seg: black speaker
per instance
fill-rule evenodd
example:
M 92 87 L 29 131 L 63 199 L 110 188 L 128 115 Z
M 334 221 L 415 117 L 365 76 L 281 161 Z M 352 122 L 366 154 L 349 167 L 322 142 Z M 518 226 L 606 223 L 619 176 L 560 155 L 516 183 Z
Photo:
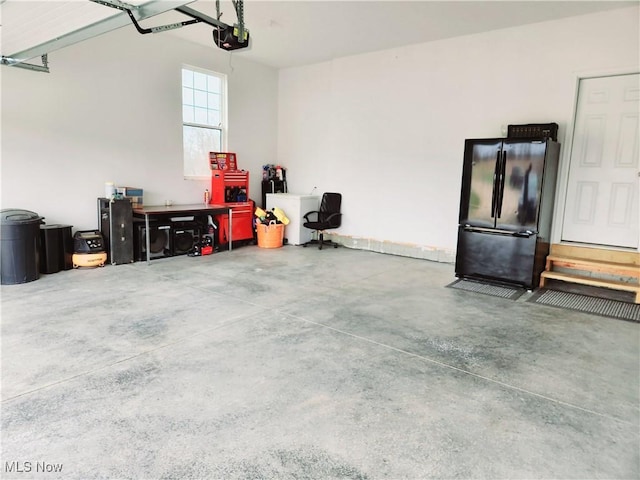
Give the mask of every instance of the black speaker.
M 152 224 L 149 229 L 150 233 L 149 237 L 150 245 L 149 251 L 151 259 L 171 256 L 171 226 L 164 224 Z M 136 227 L 137 233 L 135 237 L 135 261 L 144 261 L 147 259 L 146 240 L 146 228 L 144 223 L 136 223 Z
M 190 222 L 192 223 L 178 223 L 172 225 L 172 241 L 171 243 L 173 255 L 182 255 L 190 252 L 193 248 L 200 240 L 200 230 L 198 224 Z
M 103 236 L 108 256 L 108 261 L 113 265 L 130 263 L 134 261 L 134 246 L 133 217 L 131 201 L 127 198 L 123 199 L 116 199 L 98 198 L 98 204 L 100 223 L 100 230 Z
M 41 238 L 40 247 L 40 272 L 47 274 L 55 273 L 64 270 L 69 270 L 73 268 L 72 258 L 74 249 L 73 239 L 71 231 L 72 226 L 68 225 L 40 225 L 40 234 Z

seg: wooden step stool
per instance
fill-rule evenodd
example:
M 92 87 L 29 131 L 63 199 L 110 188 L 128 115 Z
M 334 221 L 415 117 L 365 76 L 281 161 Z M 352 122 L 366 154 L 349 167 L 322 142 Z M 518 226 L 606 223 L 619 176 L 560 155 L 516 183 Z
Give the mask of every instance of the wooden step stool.
M 544 288 L 547 278 L 567 282 L 633 292 L 635 293 L 635 303 L 640 303 L 640 253 L 592 248 L 558 244 L 553 244 L 546 260 L 546 269 L 541 273 L 540 282 L 540 288 Z M 609 279 L 591 276 L 591 273 L 608 274 L 628 278 L 629 281 Z M 555 271 L 554 266 L 577 271 L 572 273 Z

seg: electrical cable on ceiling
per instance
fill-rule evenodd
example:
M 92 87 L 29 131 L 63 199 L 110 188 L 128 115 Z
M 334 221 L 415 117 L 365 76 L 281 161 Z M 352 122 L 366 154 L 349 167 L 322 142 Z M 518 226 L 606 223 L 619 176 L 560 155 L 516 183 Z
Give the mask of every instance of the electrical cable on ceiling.
M 216 19 L 211 18 L 186 6 L 178 7 L 174 10 L 192 17 L 191 20 L 164 25 L 148 28 L 144 28 L 140 26 L 135 16 L 133 11 L 136 7 L 117 0 L 89 0 L 96 3 L 118 9 L 127 13 L 136 30 L 141 34 L 158 33 L 202 22 L 214 26 L 213 34 L 214 42 L 219 48 L 226 50 L 232 50 L 249 47 L 249 33 L 244 24 L 244 13 L 243 0 L 232 0 L 233 5 L 238 19 L 238 23 L 231 26 L 220 21 L 222 14 L 219 0 L 216 0 Z

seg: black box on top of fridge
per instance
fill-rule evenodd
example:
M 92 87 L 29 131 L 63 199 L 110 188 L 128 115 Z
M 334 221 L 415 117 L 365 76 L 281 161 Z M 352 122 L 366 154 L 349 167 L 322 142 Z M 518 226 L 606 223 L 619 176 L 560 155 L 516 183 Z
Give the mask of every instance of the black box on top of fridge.
M 548 139 L 522 139 L 499 138 L 495 139 L 467 139 L 465 144 L 455 271 L 457 277 L 517 285 L 530 289 L 537 286 L 549 249 L 560 144 Z

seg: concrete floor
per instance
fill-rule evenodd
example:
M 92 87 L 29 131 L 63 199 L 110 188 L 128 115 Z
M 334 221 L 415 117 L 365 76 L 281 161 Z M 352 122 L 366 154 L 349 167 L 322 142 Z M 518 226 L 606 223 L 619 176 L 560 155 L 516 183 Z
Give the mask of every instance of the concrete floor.
M 2 478 L 273 479 L 377 478 L 552 479 L 637 479 L 640 475 L 640 369 L 638 324 L 533 304 L 444 288 L 454 280 L 453 265 L 347 249 L 287 247 L 271 250 L 248 246 L 206 257 L 179 257 L 144 263 L 60 272 L 23 285 L 2 286 Z

